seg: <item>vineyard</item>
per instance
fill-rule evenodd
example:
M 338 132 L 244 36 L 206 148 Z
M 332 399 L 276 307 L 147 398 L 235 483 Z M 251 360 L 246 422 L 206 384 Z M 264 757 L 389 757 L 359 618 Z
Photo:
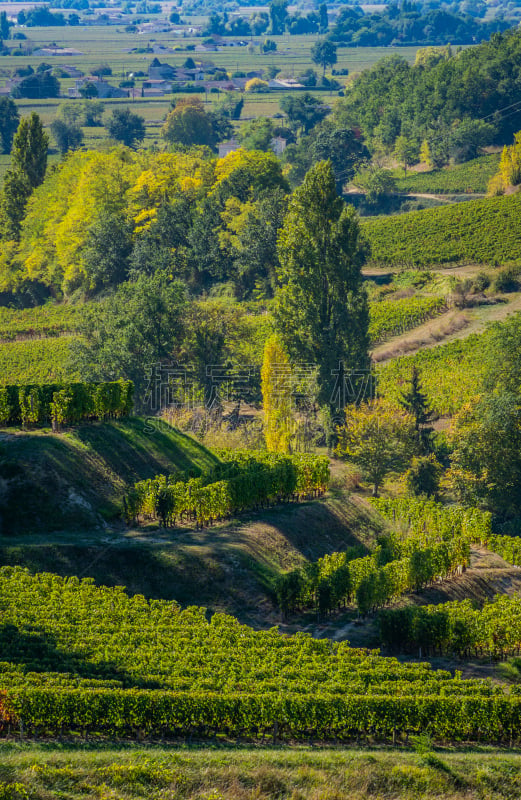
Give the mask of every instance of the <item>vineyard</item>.
M 379 626 L 383 646 L 392 651 L 409 652 L 422 652 L 426 655 L 455 655 L 459 657 L 485 656 L 502 659 L 509 655 L 519 655 L 521 644 L 521 597 L 499 595 L 481 609 L 474 608 L 471 600 L 455 601 L 442 604 L 380 611 Z
M 276 588 L 279 606 L 285 615 L 313 607 L 321 616 L 343 605 L 353 604 L 362 615 L 382 607 L 409 591 L 417 591 L 434 582 L 438 582 L 462 571 L 470 562 L 470 543 L 485 543 L 490 549 L 515 558 L 521 555 L 521 548 L 509 546 L 510 537 L 492 536 L 490 514 L 476 509 L 465 509 L 458 507 L 445 507 L 433 501 L 407 499 L 403 500 L 373 499 L 373 505 L 390 527 L 378 538 L 379 544 L 370 555 L 358 558 L 355 550 L 326 555 L 314 564 L 285 574 L 279 578 Z
M 0 385 L 19 383 L 24 384 L 44 383 L 76 380 L 80 378 L 70 371 L 69 363 L 70 355 L 70 345 L 73 340 L 73 336 L 61 336 L 34 340 L 12 341 L 0 344 Z
M 10 341 L 20 338 L 37 338 L 54 337 L 66 333 L 75 332 L 77 325 L 77 321 L 83 307 L 77 305 L 59 305 L 51 303 L 45 305 L 24 309 L 10 309 L 0 306 L 0 341 Z
M 410 298 L 393 299 L 371 304 L 370 309 L 370 319 L 369 332 L 372 345 L 378 344 L 393 336 L 401 334 L 425 322 L 446 309 L 445 299 L 438 297 L 430 297 L 414 296 Z
M 521 208 L 521 195 L 491 198 L 371 220 L 363 224 L 362 228 L 370 246 L 372 260 L 377 263 L 390 265 L 407 263 L 422 266 L 438 265 L 469 260 L 485 264 L 505 263 L 521 257 L 521 237 L 517 222 Z
M 85 383 L 25 385 L 11 385 L 0 387 L 0 425 L 38 426 L 52 424 L 56 428 L 63 424 L 78 423 L 87 420 L 101 420 L 111 417 L 117 418 L 127 416 L 132 412 L 134 389 L 131 381 L 119 381 L 89 384 Z
M 488 337 L 487 333 L 479 335 L 473 335 L 428 349 L 421 350 L 412 355 L 400 357 L 386 363 L 376 365 L 376 371 L 379 393 L 396 404 L 410 378 L 413 366 L 417 367 L 421 376 L 422 386 L 434 411 L 440 415 L 452 415 L 479 392 L 480 381 L 484 370 L 482 356 Z
M 256 632 L 229 616 L 216 613 L 209 619 L 205 609 L 192 607 L 182 611 L 175 603 L 127 596 L 122 588 L 96 588 L 91 580 L 66 579 L 50 574 L 31 575 L 26 569 L 0 568 L 1 642 L 0 686 L 4 689 L 3 716 L 9 730 L 40 737 L 73 732 L 128 736 L 246 736 L 274 740 L 311 738 L 357 740 L 368 738 L 389 740 L 425 729 L 438 740 L 516 741 L 521 733 L 521 695 L 484 681 L 432 670 L 428 664 L 404 664 L 376 653 L 304 635 L 282 636 L 274 629 Z
M 125 507 L 128 521 L 136 521 L 140 516 L 146 519 L 160 520 L 163 526 L 175 526 L 178 521 L 190 520 L 202 527 L 230 517 L 234 513 L 267 506 L 277 502 L 305 498 L 323 493 L 327 487 L 329 479 L 329 462 L 327 457 L 302 454 L 290 456 L 251 451 L 218 451 L 222 463 L 208 476 L 181 481 L 175 476 L 158 476 L 149 480 L 138 482 L 125 499 Z
M 428 172 L 410 172 L 404 178 L 401 169 L 396 180 L 397 191 L 416 193 L 450 194 L 469 193 L 487 193 L 489 179 L 497 172 L 499 164 L 499 153 L 479 157 L 470 161 L 441 169 L 435 169 Z

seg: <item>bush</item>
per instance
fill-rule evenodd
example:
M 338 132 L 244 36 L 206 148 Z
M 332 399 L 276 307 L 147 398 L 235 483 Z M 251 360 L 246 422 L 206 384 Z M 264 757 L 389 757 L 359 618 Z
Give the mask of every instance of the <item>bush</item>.
M 493 287 L 496 292 L 507 293 L 514 292 L 519 289 L 519 276 L 521 272 L 521 265 L 517 264 L 510 264 L 499 270 L 494 279 Z
M 406 483 L 408 491 L 417 496 L 423 495 L 432 496 L 436 496 L 438 492 L 440 480 L 443 469 L 433 454 L 428 456 L 414 457 L 411 462 L 411 466 L 406 473 Z

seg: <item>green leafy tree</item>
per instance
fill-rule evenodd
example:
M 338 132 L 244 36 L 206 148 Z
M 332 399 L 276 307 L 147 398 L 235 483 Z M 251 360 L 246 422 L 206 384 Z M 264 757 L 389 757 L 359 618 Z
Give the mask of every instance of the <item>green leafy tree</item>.
M 273 35 L 280 35 L 284 33 L 285 26 L 288 13 L 288 4 L 287 0 L 271 0 L 268 7 L 270 24 L 270 33 Z
M 328 30 L 329 24 L 327 6 L 326 2 L 319 5 L 319 15 L 320 19 L 319 24 L 319 32 L 324 33 Z
M 404 175 L 406 175 L 408 167 L 416 163 L 419 157 L 417 143 L 411 140 L 405 136 L 401 135 L 396 140 L 393 152 L 394 158 L 404 167 Z
M 338 192 L 341 193 L 344 185 L 352 178 L 356 171 L 371 155 L 361 140 L 351 129 L 339 128 L 332 126 L 326 120 L 322 125 L 318 126 L 313 132 L 309 148 L 310 156 L 313 163 L 322 160 L 330 160 L 334 169 Z
M 291 356 L 318 367 L 319 399 L 322 404 L 332 406 L 332 376 L 341 362 L 348 370 L 364 370 L 369 368 L 368 347 L 368 306 L 366 294 L 362 284 L 361 267 L 363 259 L 358 219 L 352 206 L 347 206 L 337 194 L 333 169 L 330 162 L 319 162 L 307 174 L 302 185 L 293 192 L 278 242 L 279 270 L 279 282 L 274 313 L 276 326 Z
M 0 37 L 3 41 L 10 37 L 10 26 L 7 17 L 6 11 L 0 11 Z
M 169 143 L 187 146 L 202 145 L 213 146 L 217 139 L 214 129 L 212 115 L 206 112 L 200 98 L 187 98 L 177 103 L 176 107 L 169 113 L 161 130 L 162 137 Z
M 106 126 L 110 137 L 120 142 L 129 147 L 133 147 L 144 139 L 145 135 L 145 121 L 143 117 L 132 112 L 128 109 L 114 109 L 106 122 Z
M 261 117 L 250 121 L 241 127 L 238 136 L 240 142 L 242 146 L 249 150 L 258 150 L 266 152 L 271 148 L 271 141 L 274 135 L 274 127 L 271 119 Z
M 311 51 L 311 57 L 313 62 L 323 68 L 323 74 L 325 74 L 326 68 L 329 66 L 333 66 L 337 61 L 337 49 L 335 44 L 326 39 L 324 40 L 318 40 L 314 45 Z
M 76 149 L 81 146 L 83 139 L 83 135 L 80 126 L 68 123 L 58 118 L 51 123 L 50 129 L 53 137 L 59 150 L 63 154 L 70 150 Z
M 75 343 L 72 358 L 73 364 L 86 380 L 103 380 L 124 377 L 133 381 L 136 389 L 136 406 L 141 409 L 146 408 L 145 393 L 149 371 L 154 365 L 178 357 L 184 326 L 184 320 L 187 304 L 185 287 L 178 281 L 173 281 L 162 272 L 152 276 L 141 275 L 135 281 L 122 284 L 112 296 L 105 301 L 85 306 L 79 325 L 81 340 Z
M 98 97 L 98 90 L 96 86 L 93 82 L 88 81 L 79 88 L 79 92 L 81 96 L 85 99 L 92 99 Z
M 283 112 L 287 115 L 291 128 L 296 131 L 300 130 L 306 135 L 311 129 L 327 116 L 329 110 L 320 99 L 306 92 L 304 95 L 288 95 L 282 99 L 280 106 Z
M 49 139 L 44 129 L 40 117 L 33 111 L 30 116 L 21 120 L 14 138 L 11 156 L 11 167 L 5 174 L 1 205 L 0 223 L 3 239 L 19 239 L 21 223 L 23 219 L 27 202 L 33 190 L 43 182 L 46 170 Z
M 19 116 L 17 107 L 12 99 L 4 96 L 0 98 L 0 134 L 1 152 L 7 154 L 11 152 L 12 145 L 14 136 L 19 124 Z

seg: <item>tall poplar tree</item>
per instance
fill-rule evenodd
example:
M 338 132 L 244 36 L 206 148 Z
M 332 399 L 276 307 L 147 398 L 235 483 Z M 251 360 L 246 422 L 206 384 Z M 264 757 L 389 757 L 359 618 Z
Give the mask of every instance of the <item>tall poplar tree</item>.
M 46 173 L 49 138 L 43 127 L 40 117 L 33 111 L 29 117 L 22 118 L 14 137 L 11 155 L 11 166 L 5 176 L 1 204 L 0 225 L 2 239 L 19 239 L 21 223 L 23 219 L 27 202 L 33 190 L 42 183 Z
M 276 325 L 291 358 L 318 366 L 319 402 L 333 411 L 344 411 L 334 406 L 335 385 L 345 372 L 363 373 L 369 370 L 368 302 L 362 282 L 361 268 L 363 260 L 359 223 L 354 207 L 345 204 L 337 193 L 333 168 L 330 161 L 322 161 L 313 166 L 307 174 L 302 185 L 294 191 L 278 240 L 279 272 L 279 286 L 276 297 L 275 312 Z M 344 396 L 342 386 L 340 396 Z
M 294 423 L 292 409 L 291 397 L 286 385 L 291 375 L 291 368 L 288 356 L 278 336 L 274 334 L 267 341 L 265 345 L 261 374 L 264 420 L 264 431 L 267 450 L 273 452 L 290 452 L 291 438 L 294 432 Z

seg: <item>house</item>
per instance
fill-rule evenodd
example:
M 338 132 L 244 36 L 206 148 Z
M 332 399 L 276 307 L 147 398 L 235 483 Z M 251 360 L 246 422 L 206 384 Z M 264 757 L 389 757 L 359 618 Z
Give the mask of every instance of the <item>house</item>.
M 80 89 L 88 83 L 93 84 L 97 90 L 97 95 L 100 99 L 113 98 L 125 98 L 129 96 L 129 90 L 116 87 L 106 82 L 103 78 L 96 76 L 84 76 L 84 77 L 75 81 L 75 86 L 68 89 L 68 97 L 81 97 Z
M 286 148 L 287 144 L 287 140 L 281 137 L 273 137 L 271 141 L 270 145 L 273 152 L 278 156 L 282 155 L 282 154 Z
M 270 89 L 281 89 L 285 90 L 292 89 L 303 89 L 306 87 L 294 79 L 289 78 L 287 79 L 274 79 L 269 81 L 268 85 Z

